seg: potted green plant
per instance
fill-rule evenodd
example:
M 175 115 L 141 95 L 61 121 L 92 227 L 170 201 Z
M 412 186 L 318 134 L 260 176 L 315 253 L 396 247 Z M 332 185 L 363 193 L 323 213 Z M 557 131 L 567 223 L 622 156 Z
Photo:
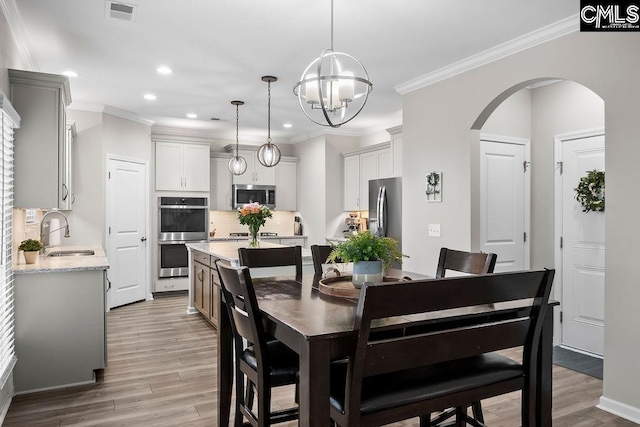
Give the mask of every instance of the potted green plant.
M 41 241 L 33 239 L 27 239 L 22 241 L 19 246 L 19 250 L 24 251 L 25 260 L 27 264 L 34 264 L 36 261 L 39 252 L 43 246 Z
M 352 235 L 345 241 L 334 246 L 328 258 L 328 262 L 336 262 L 338 259 L 345 263 L 354 262 L 352 281 L 355 287 L 359 287 L 365 282 L 381 282 L 383 279 L 383 269 L 387 269 L 392 262 L 402 262 L 402 258 L 408 256 L 401 253 L 398 247 L 398 241 L 388 237 L 380 237 L 368 231 Z

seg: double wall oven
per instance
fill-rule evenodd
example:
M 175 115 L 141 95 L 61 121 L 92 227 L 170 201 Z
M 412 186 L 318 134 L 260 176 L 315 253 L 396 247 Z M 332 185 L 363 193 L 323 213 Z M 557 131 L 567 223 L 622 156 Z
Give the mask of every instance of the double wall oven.
M 159 268 L 158 278 L 167 278 L 185 277 L 189 275 L 188 264 L 188 255 L 186 244 L 192 242 L 206 242 L 208 238 L 208 221 L 209 211 L 207 198 L 193 197 L 158 197 L 158 227 L 159 231 L 158 238 L 159 247 L 158 252 L 159 260 L 158 264 Z

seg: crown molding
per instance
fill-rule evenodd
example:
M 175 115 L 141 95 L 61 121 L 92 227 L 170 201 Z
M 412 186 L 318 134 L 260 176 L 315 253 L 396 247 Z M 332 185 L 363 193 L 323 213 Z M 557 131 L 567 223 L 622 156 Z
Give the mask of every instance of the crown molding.
M 230 138 L 222 138 L 213 136 L 210 131 L 201 129 L 183 128 L 153 125 L 151 132 L 151 139 L 155 141 L 159 140 L 168 141 L 185 141 L 197 143 L 216 143 L 220 141 L 230 141 Z
M 7 114 L 13 123 L 15 127 L 20 128 L 21 119 L 19 115 L 12 105 L 8 98 L 0 88 L 0 110 Z M 0 122 L 1 125 L 1 119 Z
M 306 141 L 313 138 L 323 136 L 332 135 L 354 137 L 360 137 L 372 133 L 368 131 L 365 133 L 356 131 L 352 131 L 341 129 L 340 130 L 331 128 L 319 128 L 312 131 L 303 133 L 291 138 L 291 143 L 294 144 Z
M 401 134 L 402 132 L 402 125 L 398 125 L 390 128 L 387 128 L 386 130 L 390 135 L 394 135 Z
M 144 118 L 134 113 L 124 110 L 119 109 L 105 104 L 103 113 L 140 123 L 145 125 L 152 126 L 155 122 L 152 120 Z
M 31 71 L 39 71 L 39 66 L 33 54 L 32 53 L 29 41 L 21 14 L 15 0 L 0 0 L 0 9 L 5 17 L 19 52 L 20 56 L 23 61 L 26 68 Z
M 577 14 L 531 32 L 462 60 L 449 65 L 394 87 L 395 90 L 402 95 L 406 94 L 487 64 L 504 58 L 530 48 L 564 36 L 579 30 L 579 15 Z

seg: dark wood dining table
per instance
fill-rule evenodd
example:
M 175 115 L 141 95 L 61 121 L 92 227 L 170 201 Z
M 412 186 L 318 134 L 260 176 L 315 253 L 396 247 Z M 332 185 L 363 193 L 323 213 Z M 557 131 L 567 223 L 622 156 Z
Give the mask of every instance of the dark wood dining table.
M 291 277 L 262 278 L 253 280 L 260 309 L 264 315 L 267 331 L 300 355 L 299 426 L 329 426 L 329 372 L 331 360 L 345 357 L 353 352 L 356 338 L 354 328 L 357 300 L 328 296 L 318 291 L 318 276 L 304 275 L 302 281 L 296 281 Z M 218 427 L 228 426 L 232 396 L 233 374 L 233 355 L 232 334 L 228 316 L 221 314 L 217 337 L 218 341 L 217 390 Z M 551 425 L 552 344 L 553 336 L 553 309 L 548 309 L 545 317 L 538 355 L 537 372 L 536 415 L 540 426 Z M 498 305 L 475 307 L 468 310 L 450 310 L 422 315 L 425 323 L 476 315 L 489 310 L 508 309 Z M 388 318 L 376 325 L 380 331 L 408 321 L 402 318 Z M 413 279 L 421 279 L 429 277 L 397 270 L 391 274 L 395 277 L 407 276 Z M 552 306 L 558 303 L 550 302 Z

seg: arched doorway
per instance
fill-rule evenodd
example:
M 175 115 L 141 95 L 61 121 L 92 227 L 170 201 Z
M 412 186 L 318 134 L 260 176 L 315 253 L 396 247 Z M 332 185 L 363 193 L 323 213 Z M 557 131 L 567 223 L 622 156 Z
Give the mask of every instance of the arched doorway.
M 558 136 L 583 133 L 595 129 L 604 129 L 604 101 L 589 89 L 575 82 L 555 79 L 543 79 L 524 82 L 509 89 L 496 97 L 479 115 L 472 129 L 480 131 L 480 141 L 486 134 L 503 136 L 509 145 L 508 138 L 531 141 L 531 164 L 527 171 L 530 175 L 531 185 L 530 233 L 519 242 L 523 245 L 530 244 L 531 268 L 557 268 L 553 298 L 561 302 L 561 315 L 556 317 L 555 344 L 563 344 L 586 352 L 602 354 L 603 342 L 603 333 L 597 338 L 600 342 L 594 345 L 581 344 L 569 335 L 577 333 L 564 326 L 572 324 L 587 325 L 604 332 L 604 263 L 586 264 L 573 258 L 568 262 L 565 255 L 571 250 L 563 239 L 563 205 L 565 215 L 569 207 L 577 204 L 571 192 L 559 193 L 555 190 L 563 178 L 554 141 Z M 478 191 L 477 203 L 472 203 L 472 231 L 477 249 L 484 249 L 479 237 L 486 236 L 486 214 L 481 211 L 483 193 L 481 182 L 486 169 L 481 165 L 482 144 L 479 140 L 476 155 L 472 155 L 472 191 Z M 578 232 L 578 240 L 571 243 L 572 247 L 598 246 L 599 226 L 586 226 Z M 576 187 L 579 179 L 571 177 L 564 187 Z M 593 222 L 594 216 L 585 217 L 582 212 L 578 219 L 588 219 L 584 224 Z M 604 255 L 604 241 L 595 251 Z M 580 224 L 575 219 L 568 222 L 565 217 L 564 224 Z M 604 230 L 604 214 L 598 220 Z M 504 227 L 504 219 L 494 222 Z M 588 336 L 592 338 L 598 335 L 592 331 Z M 526 170 L 526 159 L 521 171 Z M 501 212 L 501 208 L 497 208 L 493 211 Z M 514 209 L 510 206 L 503 209 Z

